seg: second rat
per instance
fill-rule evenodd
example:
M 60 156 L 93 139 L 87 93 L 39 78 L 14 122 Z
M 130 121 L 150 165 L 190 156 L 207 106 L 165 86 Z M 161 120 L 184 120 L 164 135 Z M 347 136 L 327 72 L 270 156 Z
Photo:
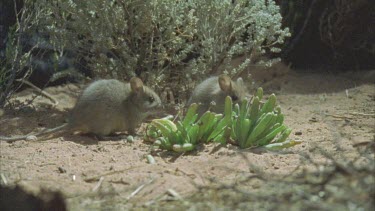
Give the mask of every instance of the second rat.
M 225 96 L 231 96 L 233 103 L 237 103 L 242 101 L 246 97 L 248 92 L 242 78 L 238 78 L 235 82 L 228 76 L 223 74 L 223 75 L 211 77 L 205 80 L 198 85 L 194 90 L 187 104 L 188 106 L 195 102 L 199 104 L 198 110 L 198 114 L 201 115 L 205 112 L 210 109 L 217 113 L 224 113 Z M 213 101 L 216 105 L 211 105 Z

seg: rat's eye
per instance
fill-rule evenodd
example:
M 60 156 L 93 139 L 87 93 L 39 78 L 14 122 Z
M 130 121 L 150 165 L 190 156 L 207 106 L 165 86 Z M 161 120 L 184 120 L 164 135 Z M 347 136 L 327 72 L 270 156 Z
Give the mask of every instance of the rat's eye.
M 237 101 L 238 100 L 238 96 L 234 95 L 231 96 L 232 101 Z
M 148 98 L 148 100 L 151 104 L 152 103 L 155 101 L 154 96 L 153 98 L 152 96 Z

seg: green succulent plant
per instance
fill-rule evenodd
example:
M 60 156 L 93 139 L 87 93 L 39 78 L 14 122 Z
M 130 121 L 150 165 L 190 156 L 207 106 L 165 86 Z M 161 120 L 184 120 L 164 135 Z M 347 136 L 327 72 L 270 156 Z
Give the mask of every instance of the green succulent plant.
M 205 112 L 199 119 L 197 111 L 198 105 L 193 103 L 188 109 L 185 117 L 175 123 L 169 119 L 166 118 L 162 119 L 154 119 L 151 123 L 146 131 L 146 140 L 155 140 L 154 145 L 162 149 L 171 150 L 178 152 L 192 151 L 198 143 L 212 141 L 214 142 L 225 143 L 230 136 L 231 132 L 230 126 L 231 118 L 231 110 L 227 110 L 224 112 L 228 115 L 216 114 L 209 111 Z
M 280 106 L 276 106 L 276 97 L 273 93 L 263 105 L 259 102 L 263 97 L 263 89 L 259 87 L 256 94 L 253 98 L 252 102 L 246 99 L 242 101 L 241 105 L 235 104 L 232 118 L 233 120 L 231 138 L 238 144 L 240 148 L 245 148 L 262 146 L 267 146 L 268 149 L 284 148 L 290 146 L 300 143 L 297 141 L 291 142 L 288 144 L 275 144 L 273 143 L 282 143 L 286 141 L 292 130 L 284 124 L 284 115 L 282 114 Z M 274 144 L 274 145 L 268 146 L 268 144 Z
M 293 140 L 287 140 L 292 130 L 284 124 L 284 116 L 281 112 L 280 106 L 276 106 L 276 97 L 273 93 L 263 105 L 260 100 L 263 98 L 263 89 L 259 88 L 256 94 L 251 101 L 246 99 L 242 101 L 241 105 L 237 104 L 233 105 L 232 99 L 228 96 L 225 100 L 225 107 L 224 114 L 218 114 L 208 111 L 199 118 L 197 111 L 198 105 L 194 103 L 189 107 L 185 117 L 175 123 L 169 119 L 154 119 L 146 130 L 146 140 L 154 140 L 154 145 L 162 149 L 171 150 L 178 152 L 184 152 L 194 150 L 198 143 L 216 142 L 224 144 L 229 142 L 237 144 L 241 148 L 246 148 L 263 146 L 267 149 L 272 150 L 277 150 L 293 146 L 302 142 Z

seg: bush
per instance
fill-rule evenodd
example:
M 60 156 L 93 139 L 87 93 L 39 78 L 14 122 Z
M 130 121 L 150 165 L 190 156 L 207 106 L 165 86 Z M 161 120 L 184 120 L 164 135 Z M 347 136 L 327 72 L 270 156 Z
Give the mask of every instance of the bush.
M 16 78 L 28 78 L 32 72 L 31 63 L 34 57 L 40 54 L 44 54 L 42 50 L 36 50 L 39 46 L 41 42 L 37 40 L 30 41 L 30 45 L 26 45 L 27 40 L 25 39 L 25 35 L 31 35 L 37 32 L 41 20 L 45 19 L 46 15 L 46 10 L 40 5 L 34 4 L 34 0 L 24 0 L 22 9 L 18 8 L 21 6 L 15 3 L 20 1 L 14 1 L 14 8 L 6 8 L 10 10 L 14 10 L 18 12 L 15 25 L 5 30 L 8 31 L 5 48 L 0 50 L 0 107 L 3 107 L 7 100 L 20 86 L 15 84 Z M 7 16 L 7 20 L 12 19 Z
M 51 42 L 60 52 L 66 49 L 74 50 L 84 57 L 88 64 L 100 77 L 123 78 L 139 75 L 155 88 L 163 88 L 166 84 L 185 85 L 210 74 L 215 73 L 220 65 L 224 66 L 223 71 L 231 75 L 241 73 L 252 61 L 252 56 L 279 51 L 278 45 L 282 43 L 289 34 L 288 29 L 281 29 L 281 17 L 278 6 L 273 1 L 253 0 L 240 0 L 236 1 L 222 0 L 209 0 L 205 1 L 195 0 L 186 1 L 160 0 L 143 1 L 139 0 L 103 0 L 81 1 L 36 0 L 35 4 L 48 8 L 48 17 L 40 21 L 42 31 L 48 34 Z M 241 55 L 246 55 L 246 60 L 235 68 L 231 68 L 229 64 L 232 58 Z M 270 65 L 275 60 L 263 61 Z

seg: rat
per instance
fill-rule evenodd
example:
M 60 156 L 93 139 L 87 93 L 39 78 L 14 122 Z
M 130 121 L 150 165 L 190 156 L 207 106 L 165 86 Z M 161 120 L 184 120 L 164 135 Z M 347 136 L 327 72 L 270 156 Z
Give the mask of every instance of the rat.
M 201 115 L 210 109 L 212 111 L 216 113 L 223 113 L 224 111 L 225 100 L 226 96 L 231 96 L 233 103 L 238 103 L 242 101 L 247 95 L 247 89 L 241 77 L 234 81 L 227 75 L 223 74 L 224 75 L 210 77 L 199 84 L 194 90 L 187 104 L 189 106 L 194 103 L 200 104 L 197 111 L 199 115 Z
M 96 81 L 92 83 L 83 91 L 76 104 L 69 115 L 67 123 L 53 128 L 44 130 L 39 133 L 22 136 L 10 137 L 0 137 L 0 140 L 12 141 L 25 139 L 31 135 L 37 136 L 49 134 L 62 130 L 74 131 L 79 131 L 85 134 L 93 134 L 99 137 L 107 136 L 120 131 L 128 131 L 129 134 L 134 134 L 136 126 L 142 122 L 147 117 L 155 113 L 161 106 L 161 101 L 158 95 L 150 88 L 144 85 L 141 79 L 133 77 L 128 84 L 114 79 L 105 79 Z

